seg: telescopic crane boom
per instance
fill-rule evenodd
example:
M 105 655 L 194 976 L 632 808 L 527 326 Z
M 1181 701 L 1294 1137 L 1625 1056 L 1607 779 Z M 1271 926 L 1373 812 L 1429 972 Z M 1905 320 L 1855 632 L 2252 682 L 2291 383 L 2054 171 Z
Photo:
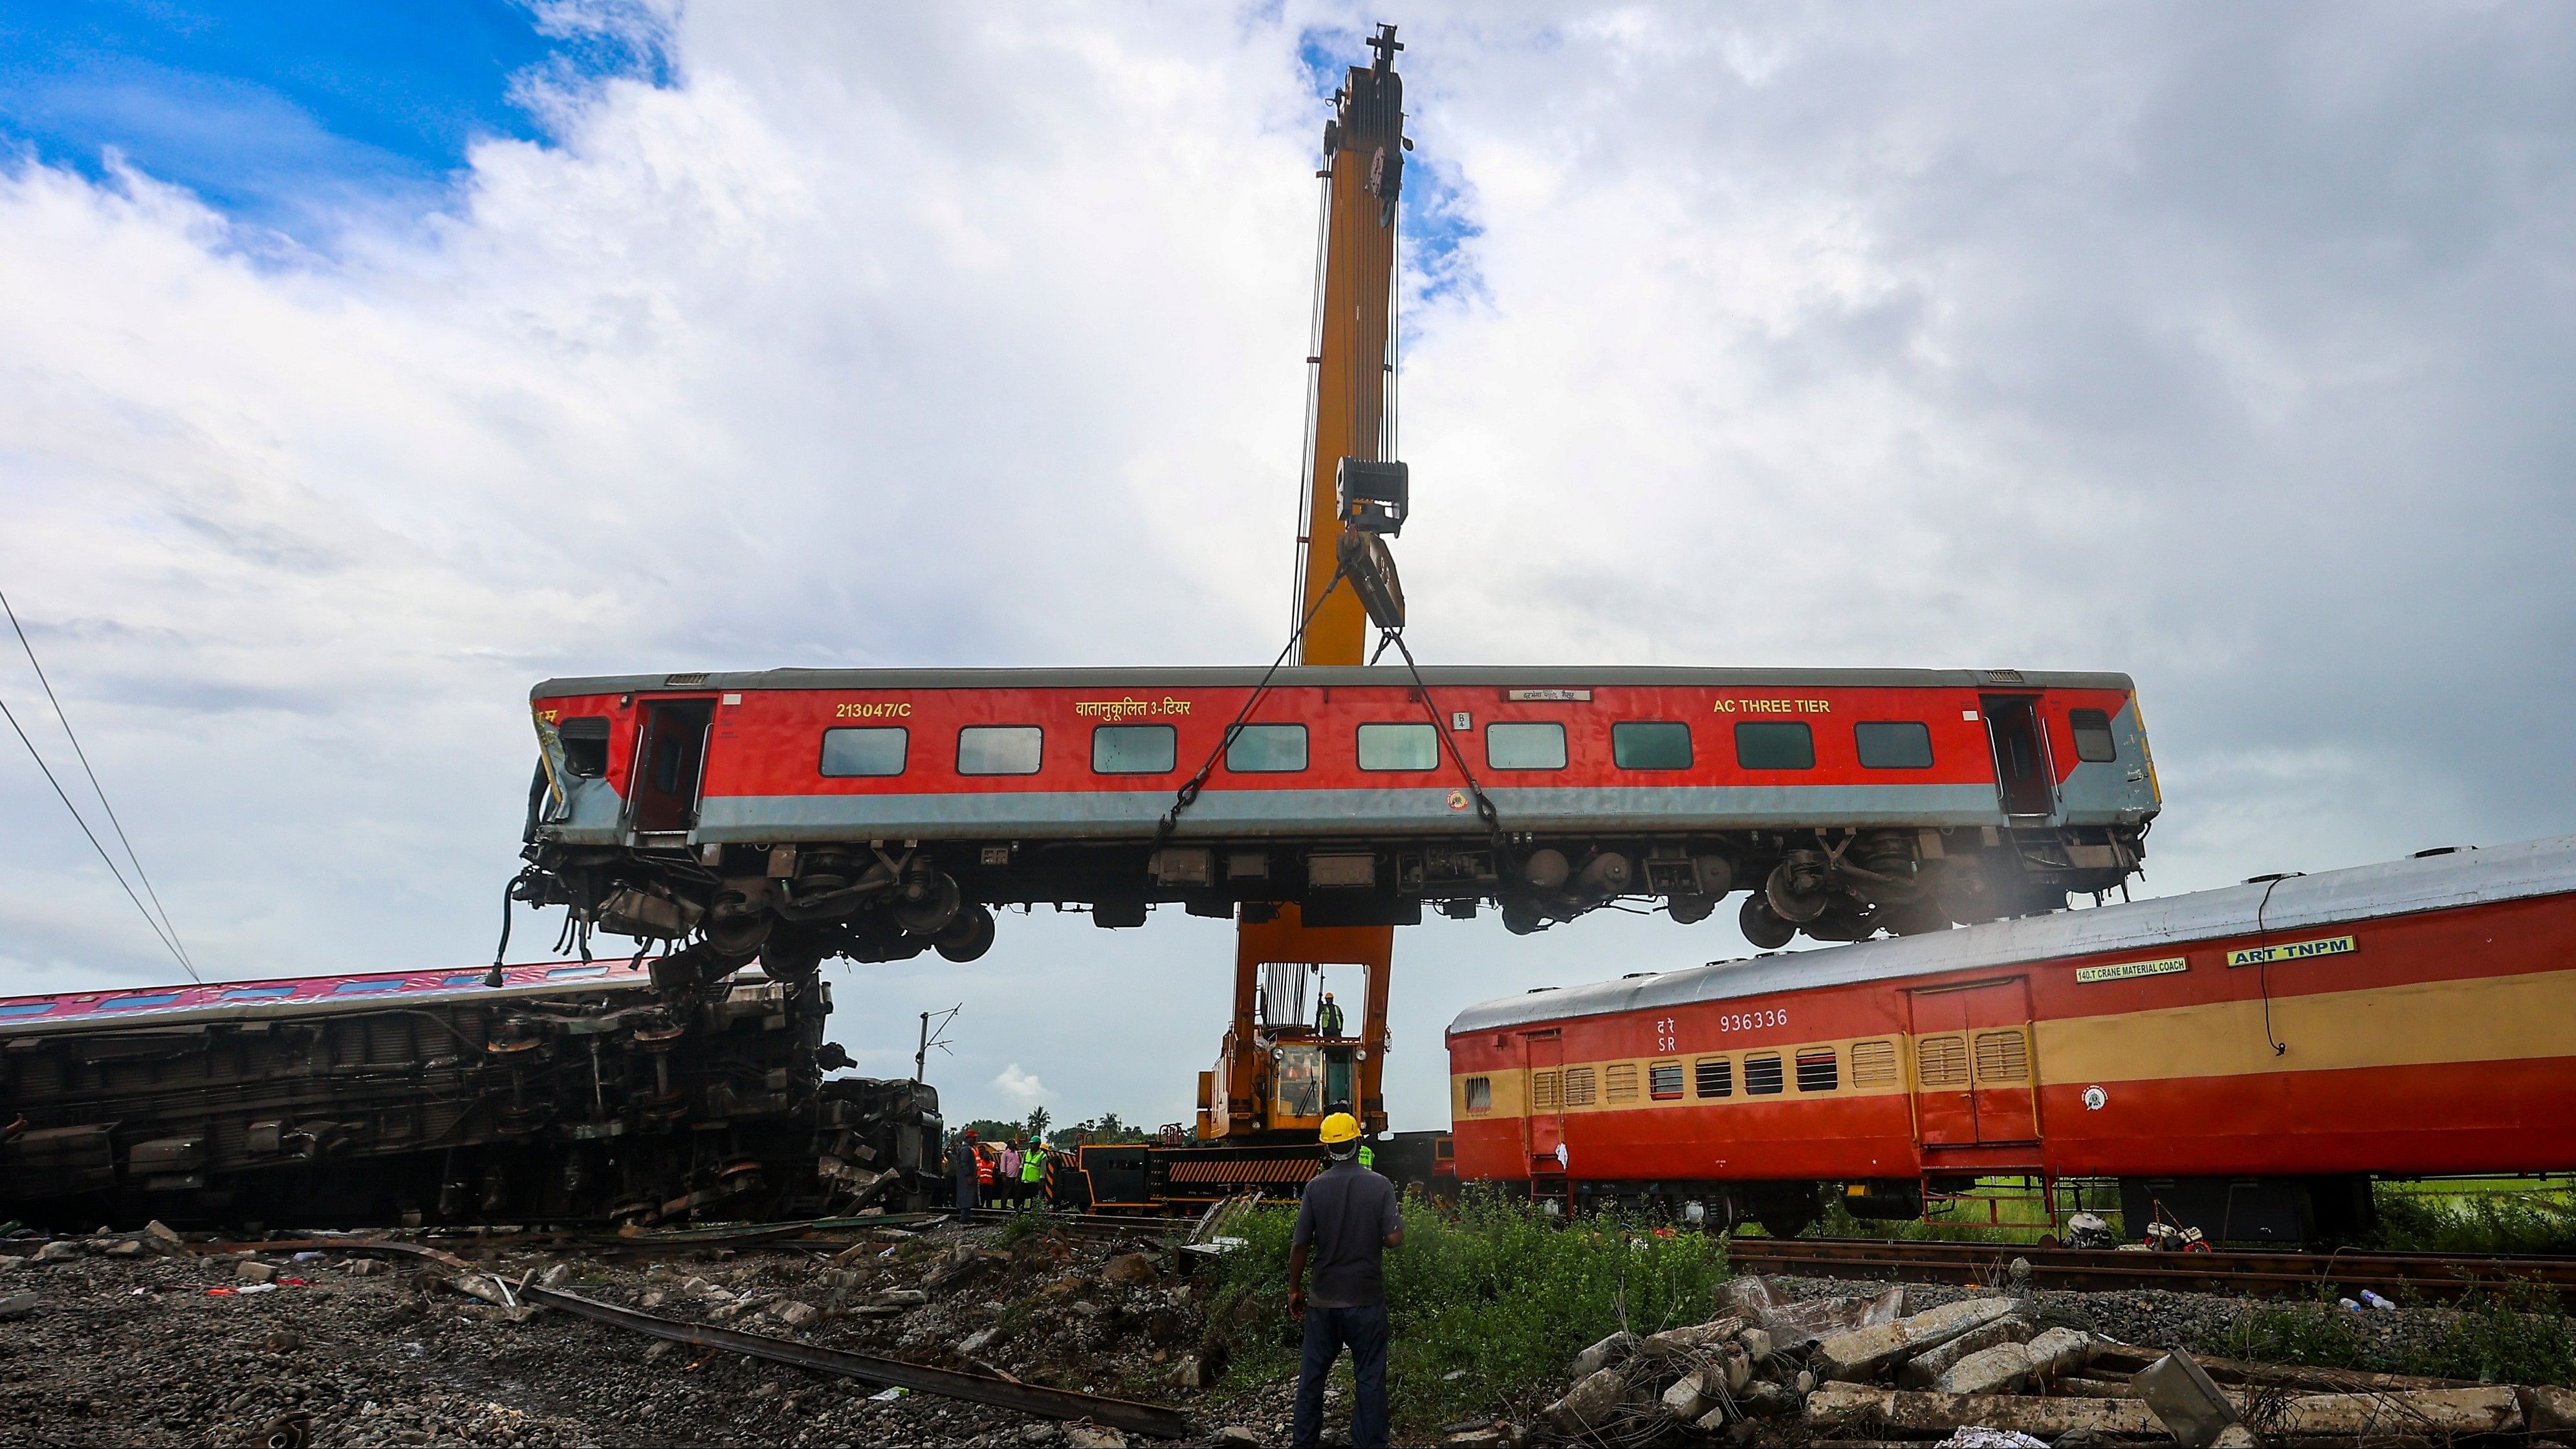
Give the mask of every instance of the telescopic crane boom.
M 1383 538 L 1400 527 L 1409 503 L 1404 467 L 1392 459 L 1393 310 L 1399 204 L 1407 149 L 1395 26 L 1383 24 L 1369 40 L 1373 62 L 1349 68 L 1324 131 L 1325 189 L 1315 350 L 1309 357 L 1311 433 L 1298 547 L 1299 664 L 1362 665 L 1369 624 L 1402 625 L 1402 595 Z M 1388 1124 L 1381 1093 L 1392 926 L 1311 926 L 1290 903 L 1266 920 L 1245 917 L 1238 926 L 1233 1017 L 1216 1070 L 1202 1075 L 1198 1135 L 1202 1141 L 1311 1143 L 1324 1114 L 1351 1109 L 1372 1137 Z M 1325 984 L 1364 978 L 1355 1032 L 1328 1034 L 1319 1027 L 1306 976 Z

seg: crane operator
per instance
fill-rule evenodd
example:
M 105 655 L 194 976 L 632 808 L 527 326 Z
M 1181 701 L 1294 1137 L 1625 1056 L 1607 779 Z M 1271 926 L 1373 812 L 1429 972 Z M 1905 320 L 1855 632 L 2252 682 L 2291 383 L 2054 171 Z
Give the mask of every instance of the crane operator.
M 1333 993 L 1328 990 L 1323 993 L 1317 1014 L 1317 1029 L 1320 1036 L 1336 1038 L 1344 1035 L 1346 1024 L 1344 1012 L 1335 1001 Z

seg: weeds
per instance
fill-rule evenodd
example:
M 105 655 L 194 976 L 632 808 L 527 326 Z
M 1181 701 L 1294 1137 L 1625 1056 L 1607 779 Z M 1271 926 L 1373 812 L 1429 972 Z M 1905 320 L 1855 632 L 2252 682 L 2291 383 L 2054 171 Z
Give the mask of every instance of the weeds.
M 1417 1431 L 1503 1409 L 1537 1386 L 1560 1383 L 1566 1362 L 1582 1348 L 1624 1326 L 1640 1333 L 1706 1320 L 1714 1310 L 1714 1292 L 1727 1275 L 1721 1242 L 1695 1230 L 1637 1230 L 1606 1219 L 1553 1220 L 1492 1194 L 1470 1193 L 1452 1219 L 1416 1202 L 1406 1203 L 1404 1244 L 1386 1254 L 1387 1292 L 1393 1335 L 1389 1364 L 1390 1409 L 1397 1427 Z M 1235 1230 L 1248 1242 L 1226 1258 L 1210 1316 L 1233 1348 L 1228 1384 L 1244 1389 L 1295 1375 L 1300 1331 L 1285 1313 L 1286 1267 L 1294 1209 L 1285 1206 L 1246 1215 Z
M 2225 1356 L 2254 1361 L 2383 1372 L 2493 1383 L 2566 1385 L 2576 1380 L 2576 1322 L 2566 1315 L 2555 1293 L 2520 1281 L 2464 1298 L 2431 1335 L 2383 1336 L 2372 1331 L 2381 1323 L 2376 1314 L 2357 1313 L 2327 1299 L 2258 1308 L 2245 1315 L 2215 1349 Z
M 2457 1253 L 2576 1254 L 2576 1196 L 2563 1189 L 2505 1193 L 2493 1192 L 2445 1194 L 2380 1185 L 2374 1196 L 2379 1223 L 2372 1245 L 2384 1250 Z

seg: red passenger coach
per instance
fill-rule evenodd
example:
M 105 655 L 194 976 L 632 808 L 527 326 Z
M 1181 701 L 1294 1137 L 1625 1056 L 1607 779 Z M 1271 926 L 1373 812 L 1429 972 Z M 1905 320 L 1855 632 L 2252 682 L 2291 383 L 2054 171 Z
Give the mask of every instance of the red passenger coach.
M 1740 919 L 1757 943 L 1866 937 L 2062 907 L 2069 893 L 2111 890 L 2137 869 L 2159 799 L 2130 681 L 2120 674 L 1696 669 L 1434 669 L 1312 668 L 1233 670 L 780 671 L 547 681 L 533 692 L 541 754 L 515 899 L 571 906 L 576 925 L 684 947 L 659 968 L 671 980 L 718 976 L 757 956 L 776 979 L 802 979 L 828 954 L 881 961 L 932 949 L 967 960 L 990 944 L 993 906 L 1044 901 L 1088 905 L 1099 925 L 1137 925 L 1158 901 L 1219 917 L 1297 906 L 1309 925 L 1391 925 L 1494 903 L 1513 930 L 1535 930 L 1622 897 L 1658 901 L 1680 922 L 1703 920 L 1738 886 L 1751 887 Z
M 2132 1234 L 2157 1215 L 2223 1240 L 2291 1241 L 2350 1232 L 2367 1220 L 2370 1178 L 2561 1171 L 2576 1165 L 2576 835 L 2039 917 L 1527 994 L 1469 1008 L 1449 1027 L 1455 1144 L 1461 1178 L 1504 1182 L 1556 1201 L 1644 1203 L 1726 1227 L 1749 1217 L 1784 1235 L 1815 1221 L 1824 1189 L 1840 1191 L 1857 1216 L 1913 1216 L 1925 1197 L 1994 1174 L 2118 1179 Z

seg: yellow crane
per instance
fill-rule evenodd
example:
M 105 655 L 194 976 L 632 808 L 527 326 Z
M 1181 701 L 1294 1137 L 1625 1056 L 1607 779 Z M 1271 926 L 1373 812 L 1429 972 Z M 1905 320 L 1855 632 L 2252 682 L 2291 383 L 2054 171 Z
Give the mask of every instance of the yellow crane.
M 1392 459 L 1388 404 L 1394 372 L 1393 328 L 1399 204 L 1408 149 L 1394 25 L 1378 26 L 1370 64 L 1349 67 L 1324 131 L 1324 210 L 1308 406 L 1312 420 L 1298 536 L 1296 665 L 1363 665 L 1370 625 L 1401 627 L 1403 596 L 1384 539 L 1401 527 L 1409 502 L 1405 466 Z M 1215 1068 L 1199 1074 L 1195 1141 L 1082 1147 L 1081 1178 L 1094 1207 L 1162 1211 L 1252 1191 L 1293 1192 L 1321 1166 L 1316 1131 L 1329 1111 L 1351 1110 L 1372 1138 L 1388 1125 L 1381 1092 L 1393 926 L 1307 926 L 1296 904 L 1259 919 L 1248 905 L 1238 923 L 1232 1020 Z M 1313 991 L 1362 977 L 1355 1032 L 1330 1020 Z
M 1387 399 L 1394 372 L 1393 322 L 1399 203 L 1407 142 L 1394 25 L 1379 26 L 1371 65 L 1349 67 L 1324 136 L 1326 190 L 1315 350 L 1309 357 L 1311 430 L 1298 549 L 1299 665 L 1356 666 L 1364 662 L 1369 622 L 1401 623 L 1401 595 L 1381 537 L 1400 525 L 1408 500 L 1404 467 L 1390 458 Z M 1198 1137 L 1203 1141 L 1250 1142 L 1285 1138 L 1308 1144 L 1326 1112 L 1347 1106 L 1373 1137 L 1387 1126 L 1381 1093 L 1392 926 L 1308 926 L 1289 903 L 1272 918 L 1238 923 L 1232 1020 L 1215 1070 L 1202 1076 Z M 1364 979 L 1356 1031 L 1326 1036 L 1290 980 L 1292 972 Z

